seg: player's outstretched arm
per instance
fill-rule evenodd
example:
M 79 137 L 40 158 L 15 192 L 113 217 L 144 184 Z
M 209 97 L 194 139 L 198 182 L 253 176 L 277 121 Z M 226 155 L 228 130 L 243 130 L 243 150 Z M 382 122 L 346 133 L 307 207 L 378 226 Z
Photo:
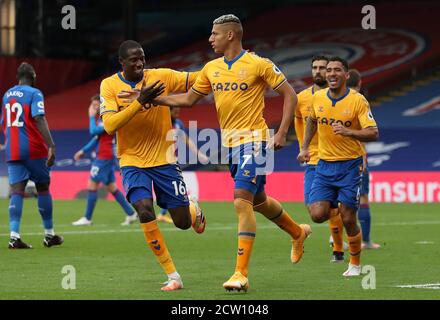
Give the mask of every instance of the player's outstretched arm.
M 293 121 L 295 108 L 298 100 L 295 91 L 286 80 L 276 91 L 283 97 L 283 113 L 281 123 L 279 128 L 273 139 L 273 145 L 274 149 L 277 150 L 281 149 L 286 144 L 286 138 L 289 128 Z M 268 148 L 271 148 L 273 146 L 269 144 Z
M 333 132 L 336 134 L 348 137 L 351 137 L 358 140 L 362 142 L 369 142 L 378 140 L 379 136 L 379 132 L 377 127 L 368 127 L 360 130 L 350 129 L 346 127 L 339 123 L 334 123 L 332 126 Z
M 79 161 L 84 155 L 85 153 L 82 149 L 78 151 L 74 154 L 74 156 L 73 157 L 75 161 Z
M 147 104 L 152 102 L 154 98 L 158 96 L 163 93 L 165 88 L 163 83 L 159 83 L 159 81 L 157 81 L 150 86 L 144 87 L 144 83 L 137 100 L 133 101 L 128 107 L 123 110 L 119 112 L 107 112 L 102 115 L 103 122 L 105 131 L 109 134 L 113 134 L 120 128 L 124 126 Z
M 55 158 L 55 145 L 53 140 L 49 129 L 48 124 L 44 115 L 34 116 L 36 123 L 37 128 L 42 136 L 45 142 L 49 149 L 48 152 L 48 158 L 46 164 L 49 168 L 50 167 L 54 164 Z
M 78 151 L 76 152 L 74 156 L 74 160 L 78 161 L 79 160 L 87 153 L 88 153 L 95 149 L 98 145 L 98 140 L 97 136 L 94 136 L 87 144 Z
M 189 91 L 183 94 L 174 95 L 170 96 L 161 96 L 156 98 L 153 102 L 158 105 L 163 105 L 173 107 L 190 107 L 199 101 L 203 96 L 196 94 L 193 90 L 189 90 Z

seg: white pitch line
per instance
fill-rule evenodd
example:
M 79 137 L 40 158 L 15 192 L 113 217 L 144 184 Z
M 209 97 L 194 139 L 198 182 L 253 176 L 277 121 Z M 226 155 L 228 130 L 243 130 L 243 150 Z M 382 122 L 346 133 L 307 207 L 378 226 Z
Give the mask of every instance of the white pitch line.
M 73 230 L 59 231 L 58 226 L 55 225 L 60 234 L 69 234 L 73 235 L 80 234 L 95 234 L 118 233 L 124 233 L 141 232 L 140 228 L 133 228 L 127 229 L 123 227 L 119 229 L 90 230 Z M 435 225 L 440 224 L 440 221 L 415 221 L 411 222 L 402 222 L 380 223 L 373 224 L 373 226 L 383 227 L 392 226 L 402 226 L 425 225 Z M 220 223 L 210 224 L 208 222 L 207 230 L 214 230 L 218 231 L 227 230 L 237 230 L 237 224 L 224 224 Z M 261 225 L 257 226 L 257 230 L 260 229 L 274 229 L 279 228 L 273 224 L 269 224 L 267 225 Z M 161 230 L 169 232 L 180 231 L 180 229 L 172 227 L 167 227 L 165 228 L 161 228 Z M 42 235 L 43 231 L 39 232 L 35 232 L 21 233 L 22 236 L 28 235 L 26 236 Z M 322 224 L 313 224 L 311 228 L 328 228 L 327 222 Z M 107 224 L 102 224 L 100 225 L 87 226 L 83 228 L 101 227 L 108 226 Z M 0 236 L 9 236 L 9 233 L 0 233 Z M 70 225 L 59 225 L 62 226 L 72 226 Z
M 142 232 L 140 228 L 136 228 L 124 229 L 122 226 L 121 229 L 94 230 L 88 230 L 62 231 L 58 232 L 63 235 L 68 234 L 76 235 L 74 234 L 94 234 L 117 233 L 129 233 L 136 232 L 140 233 Z M 227 225 L 220 227 L 209 227 L 209 230 L 232 230 L 237 228 L 237 225 Z M 161 230 L 166 232 L 177 231 L 184 231 L 177 228 L 168 227 L 166 228 L 161 228 Z M 29 233 L 20 233 L 20 235 L 27 235 L 31 236 L 36 235 L 42 235 L 43 232 L 33 232 Z M 268 226 L 263 226 L 257 227 L 260 229 L 268 229 L 275 228 L 275 226 L 267 225 Z M 0 236 L 9 236 L 9 233 L 2 233 Z M 89 226 L 85 228 L 90 228 Z
M 371 226 L 374 227 L 399 226 L 403 226 L 424 225 L 436 225 L 440 224 L 440 220 L 421 220 L 419 221 L 384 222 L 377 222 L 372 224 Z M 84 226 L 87 228 L 92 227 L 96 227 L 100 228 L 105 227 L 109 227 L 109 224 L 94 224 L 91 226 Z M 326 222 L 321 224 L 317 224 L 312 222 L 312 227 L 317 228 L 323 227 L 328 228 Z M 66 227 L 72 227 L 72 224 L 55 224 L 55 227 L 59 228 Z M 37 228 L 43 226 L 40 224 L 26 224 L 27 227 L 35 227 Z M 232 225 L 236 226 L 236 223 L 232 224 L 214 223 L 213 225 L 223 226 L 228 225 Z M 4 224 L 0 224 L 0 227 L 8 227 Z M 311 222 L 306 222 L 309 223 Z
M 424 284 L 406 285 L 398 285 L 395 287 L 402 288 L 409 288 L 424 289 L 439 290 L 440 288 L 440 283 L 432 283 L 430 284 Z

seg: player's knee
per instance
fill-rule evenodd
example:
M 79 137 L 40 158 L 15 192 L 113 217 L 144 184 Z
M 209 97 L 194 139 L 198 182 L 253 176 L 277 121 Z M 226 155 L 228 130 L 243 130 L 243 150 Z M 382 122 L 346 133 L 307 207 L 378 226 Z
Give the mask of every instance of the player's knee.
M 237 214 L 241 213 L 242 212 L 246 209 L 246 204 L 245 200 L 241 199 L 242 198 L 238 198 L 234 200 L 234 207 Z
M 189 210 L 189 207 L 179 207 L 181 208 L 174 209 L 170 209 L 170 212 L 173 218 L 174 225 L 178 228 L 184 230 L 186 230 L 190 228 L 192 224 L 191 217 Z
M 135 206 L 135 208 L 137 212 L 139 217 L 140 223 L 147 223 L 152 221 L 156 218 L 152 207 L 145 205 L 137 205 L 139 206 Z
M 369 203 L 368 194 L 364 194 L 360 196 L 360 204 L 367 204 Z
M 343 224 L 346 229 L 349 229 L 356 226 L 357 225 L 357 221 L 356 216 L 355 214 L 348 214 L 344 213 L 342 214 L 341 215 Z
M 311 210 L 310 211 L 310 215 L 313 222 L 318 223 L 322 223 L 328 220 L 328 217 L 324 214 L 322 212 L 318 212 Z
M 186 219 L 183 221 L 175 221 L 174 223 L 177 228 L 184 230 L 186 230 L 190 228 L 192 224 L 191 221 L 191 219 Z
M 111 183 L 107 185 L 107 190 L 112 193 L 114 193 L 118 190 L 116 185 L 115 183 Z
M 10 186 L 10 192 L 13 193 L 22 193 L 24 192 L 26 187 L 26 183 L 24 182 L 19 182 L 21 183 L 17 183 Z
M 186 230 L 190 228 L 192 224 L 191 219 L 190 217 L 183 217 L 180 219 L 173 220 L 174 223 L 177 228 L 184 230 Z
M 359 230 L 358 223 L 357 225 L 357 220 L 354 218 L 350 218 L 348 219 L 342 219 L 343 221 L 344 229 L 346 230 L 347 234 L 352 236 L 356 234 Z
M 49 190 L 49 183 L 38 183 L 35 185 L 38 193 L 44 192 L 48 192 Z

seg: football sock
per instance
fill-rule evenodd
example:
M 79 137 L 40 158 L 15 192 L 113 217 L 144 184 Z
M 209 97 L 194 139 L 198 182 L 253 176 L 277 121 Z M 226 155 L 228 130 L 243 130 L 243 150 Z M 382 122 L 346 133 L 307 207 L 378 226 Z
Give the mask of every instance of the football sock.
M 48 192 L 39 192 L 38 195 L 38 209 L 40 214 L 42 218 L 43 225 L 45 230 L 45 233 L 53 235 L 53 211 L 52 198 L 50 193 Z
M 362 237 L 364 242 L 369 242 L 370 240 L 371 217 L 370 211 L 369 204 L 361 204 L 358 213 L 358 218 L 361 226 L 362 232 Z
M 117 202 L 118 202 L 123 209 L 126 214 L 126 215 L 130 216 L 134 214 L 134 210 L 129 204 L 123 194 L 118 190 L 112 193 L 112 194 Z M 93 208 L 92 211 L 93 213 Z
M 180 274 L 179 273 L 175 271 L 176 272 L 173 272 L 169 274 L 167 274 L 168 278 L 170 279 L 177 280 L 181 280 Z
M 160 209 L 160 215 L 166 215 L 167 213 L 167 209 L 161 208 Z
M 235 271 L 238 271 L 242 274 L 247 277 L 248 273 L 248 267 L 256 234 L 256 220 L 255 215 L 253 211 L 253 207 L 252 203 L 246 200 L 238 198 L 234 200 L 234 205 L 238 219 L 238 247 L 236 265 Z
M 23 204 L 23 198 L 24 194 L 21 192 L 13 192 L 15 193 L 11 193 L 11 195 L 9 205 L 9 213 L 10 227 L 11 237 L 17 238 L 21 237 L 19 235 L 20 223 L 22 214 Z
M 144 233 L 144 236 L 146 241 L 150 247 L 151 251 L 155 254 L 157 260 L 167 275 L 174 273 L 176 269 L 166 245 L 163 237 L 158 227 L 156 220 L 145 223 L 141 223 L 141 227 Z
M 361 231 L 359 231 L 356 235 L 351 237 L 347 235 L 348 242 L 350 255 L 350 263 L 353 265 L 360 265 L 360 260 L 361 248 L 362 238 Z
M 45 235 L 48 236 L 53 236 L 55 235 L 53 227 L 52 229 L 45 229 Z
M 289 215 L 282 207 L 282 205 L 275 199 L 268 196 L 264 202 L 260 204 L 253 207 L 254 210 L 263 214 L 267 218 L 276 224 L 283 230 L 289 234 L 293 239 L 297 239 L 302 233 L 302 229 Z
M 97 190 L 88 190 L 87 202 L 86 211 L 84 215 L 88 220 L 91 220 L 92 218 L 93 213 L 97 200 Z
M 329 226 L 333 241 L 333 251 L 341 252 L 345 251 L 343 249 L 343 222 L 338 208 L 332 208 L 331 210 L 330 208 L 330 213 Z

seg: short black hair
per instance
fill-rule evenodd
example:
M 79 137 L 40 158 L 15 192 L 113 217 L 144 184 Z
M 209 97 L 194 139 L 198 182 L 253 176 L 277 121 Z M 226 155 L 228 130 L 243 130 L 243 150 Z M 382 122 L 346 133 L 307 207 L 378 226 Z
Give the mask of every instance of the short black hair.
M 17 69 L 17 79 L 25 79 L 34 80 L 36 75 L 35 71 L 32 65 L 26 62 L 22 62 Z
M 346 82 L 346 85 L 351 88 L 357 87 L 361 79 L 361 75 L 359 71 L 355 69 L 351 69 L 347 72 L 349 73 L 349 77 Z
M 100 101 L 100 95 L 98 94 L 96 94 L 91 97 L 91 101 Z
M 330 59 L 326 56 L 322 55 L 316 55 L 314 56 L 313 57 L 311 63 L 312 66 L 313 64 L 313 62 L 316 61 L 324 60 L 328 62 L 329 60 Z
M 123 42 L 122 42 L 119 48 L 118 53 L 120 58 L 124 59 L 128 57 L 128 50 L 130 49 L 141 48 L 142 50 L 142 46 L 137 42 L 133 40 L 127 40 Z
M 348 72 L 349 68 L 348 62 L 344 59 L 338 56 L 333 56 L 328 59 L 328 62 L 334 61 L 338 61 L 339 62 L 343 65 L 345 72 Z

